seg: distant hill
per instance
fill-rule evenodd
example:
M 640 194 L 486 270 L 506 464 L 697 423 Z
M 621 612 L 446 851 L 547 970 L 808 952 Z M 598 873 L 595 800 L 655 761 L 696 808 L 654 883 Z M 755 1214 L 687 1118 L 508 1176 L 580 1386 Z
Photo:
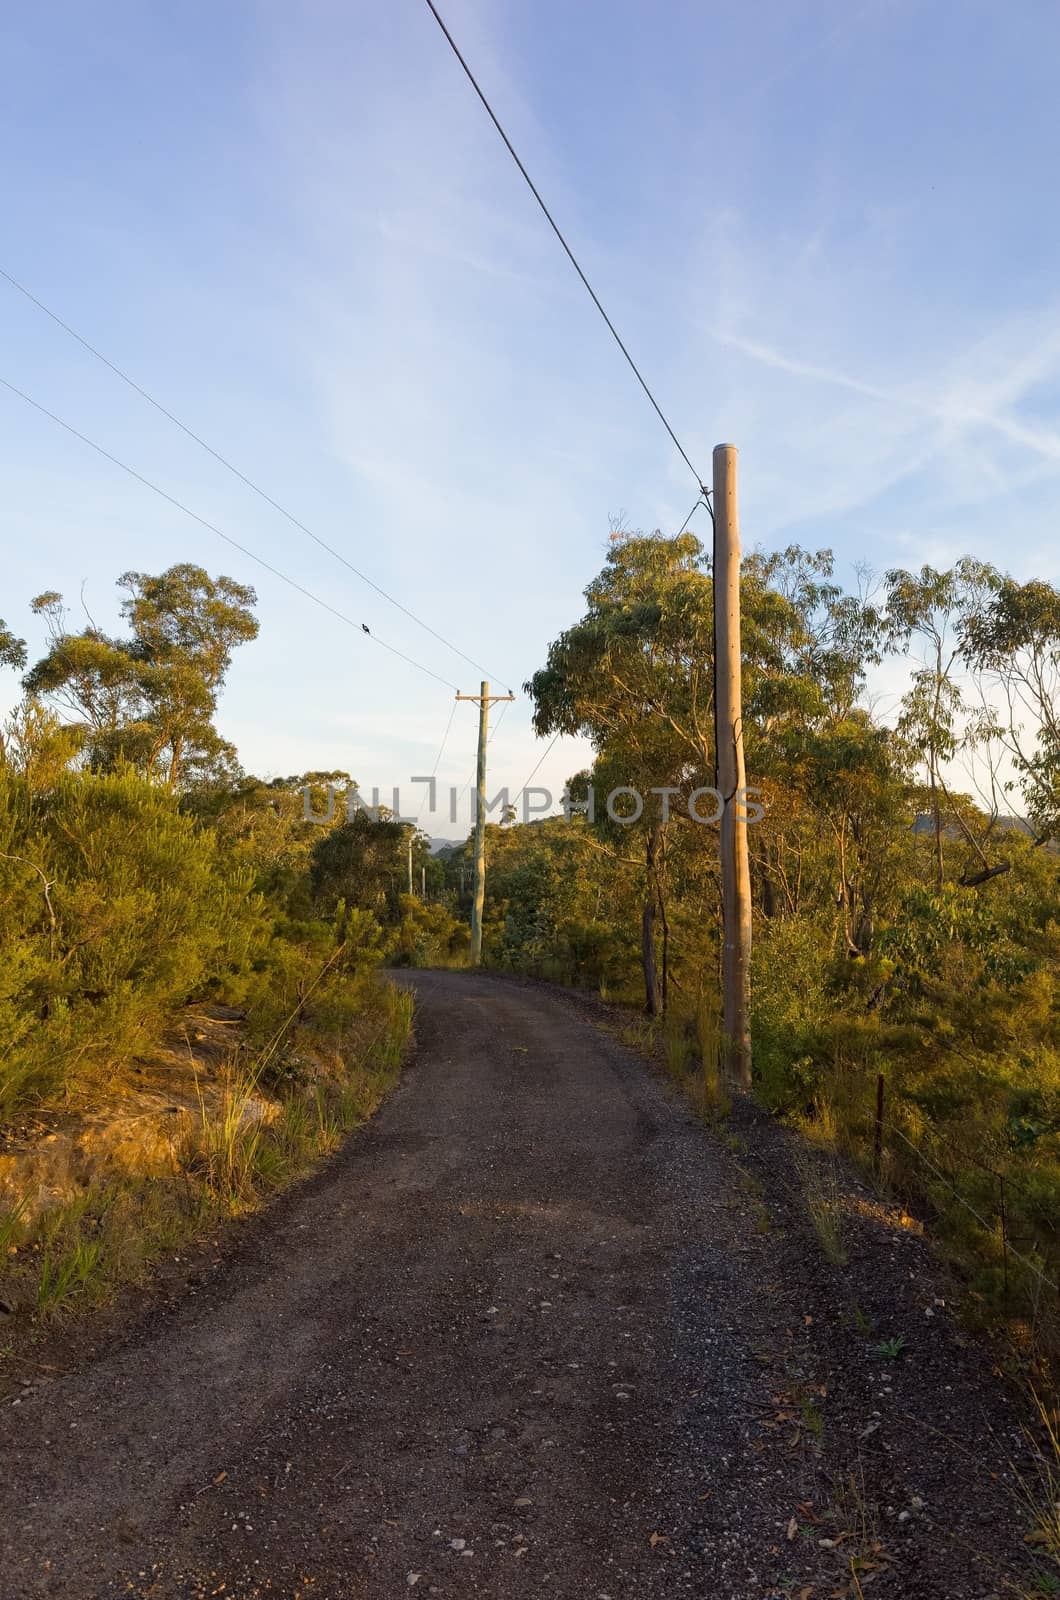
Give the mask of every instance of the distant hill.
M 1036 830 L 1028 820 L 1017 816 L 1007 815 L 995 818 L 989 831 L 996 835 L 1017 834 L 1033 840 L 1037 837 Z M 917 813 L 911 829 L 916 834 L 931 834 L 934 829 L 934 821 L 930 812 Z M 961 841 L 964 837 L 964 832 L 956 822 L 944 821 L 941 831 L 944 838 L 950 841 Z M 1044 847 L 1051 855 L 1060 852 L 1060 841 L 1051 839 L 1046 841 Z

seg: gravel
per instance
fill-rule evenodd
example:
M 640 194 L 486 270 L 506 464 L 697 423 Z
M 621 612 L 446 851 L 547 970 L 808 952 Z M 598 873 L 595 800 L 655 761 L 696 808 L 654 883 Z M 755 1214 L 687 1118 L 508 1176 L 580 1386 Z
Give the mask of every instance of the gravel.
M 844 1268 L 823 1259 L 796 1201 L 788 1136 L 748 1117 L 741 1165 L 640 1060 L 618 1045 L 574 997 L 481 975 L 417 973 L 417 1057 L 374 1121 L 311 1179 L 236 1232 L 195 1293 L 147 1305 L 98 1351 L 70 1349 L 70 1370 L 0 1411 L 3 1600 L 33 1596 L 373 1600 L 404 1593 L 597 1600 L 765 1600 L 865 1594 L 909 1600 L 981 1600 L 1027 1569 L 1011 1466 L 1023 1447 L 1018 1411 L 983 1353 L 959 1337 L 931 1251 L 881 1207 L 858 1209 Z M 861 1326 L 871 1317 L 883 1336 L 907 1335 L 909 1351 L 893 1363 L 870 1360 Z

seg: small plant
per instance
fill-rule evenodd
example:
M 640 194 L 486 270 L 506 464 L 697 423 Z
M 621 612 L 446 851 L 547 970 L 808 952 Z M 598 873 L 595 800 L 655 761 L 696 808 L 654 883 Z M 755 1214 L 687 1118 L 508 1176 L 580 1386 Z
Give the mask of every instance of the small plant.
M 837 1535 L 847 1542 L 851 1576 L 857 1585 L 851 1592 L 856 1596 L 864 1593 L 858 1578 L 859 1573 L 878 1571 L 883 1552 L 877 1518 L 877 1508 L 866 1485 L 863 1462 L 859 1456 L 854 1464 L 833 1483 L 833 1503 L 830 1509 Z
M 24 1194 L 12 1210 L 0 1216 L 0 1258 L 6 1257 L 16 1245 L 23 1231 L 22 1219 L 29 1205 L 29 1196 Z
M 1032 1486 L 1017 1472 L 1020 1492 L 1031 1523 L 1026 1542 L 1035 1550 L 1036 1566 L 1030 1595 L 1060 1595 L 1060 1423 L 1054 1410 L 1050 1408 L 1036 1390 L 1031 1391 L 1040 1422 L 1040 1434 L 1024 1430 L 1037 1462 L 1040 1481 Z
M 343 1125 L 341 1114 L 333 1098 L 329 1096 L 322 1085 L 317 1085 L 313 1095 L 312 1109 L 315 1122 L 314 1135 L 314 1142 L 318 1150 L 323 1153 L 329 1152 L 335 1149 L 341 1141 Z
M 642 1018 L 619 1029 L 618 1037 L 623 1046 L 638 1053 L 651 1055 L 655 1049 L 656 1029 L 652 1019 Z
M 202 1180 L 205 1188 L 224 1212 L 237 1213 L 253 1203 L 265 1128 L 261 1105 L 256 1094 L 261 1064 L 260 1057 L 257 1068 L 248 1072 L 233 1072 L 226 1081 L 218 1114 L 213 1114 L 198 1084 L 200 1123 L 197 1145 L 189 1164 Z
M 706 1122 L 715 1124 L 727 1117 L 731 1109 L 731 1101 L 724 1086 L 721 1068 L 722 1060 L 721 1006 L 720 992 L 712 985 L 701 992 L 696 1011 L 695 1023 L 700 1065 L 700 1071 L 693 1092 L 698 1102 L 697 1107 Z
M 38 1311 L 44 1319 L 53 1315 L 67 1298 L 76 1292 L 84 1292 L 96 1274 L 101 1260 L 103 1242 L 99 1237 L 89 1238 L 81 1236 L 75 1238 L 62 1253 L 54 1253 L 51 1247 L 46 1248 L 42 1259 L 38 1290 Z
M 842 1212 L 835 1164 L 830 1162 L 824 1168 L 811 1151 L 801 1151 L 796 1154 L 795 1162 L 807 1211 L 815 1234 L 825 1258 L 834 1266 L 843 1266 L 847 1259 L 842 1229 Z
M 384 986 L 382 993 L 385 1020 L 381 1035 L 372 1051 L 372 1065 L 383 1069 L 390 1075 L 398 1072 L 413 1029 L 415 1002 L 412 991 L 389 984 Z
M 868 1340 L 875 1331 L 872 1321 L 856 1302 L 851 1310 L 855 1328 L 861 1337 Z
M 667 1073 L 680 1083 L 689 1075 L 694 1058 L 694 1050 L 693 1041 L 685 1018 L 670 1010 L 665 1017 L 663 1039 Z
M 796 1393 L 796 1401 L 798 1405 L 803 1425 L 807 1431 L 814 1439 L 819 1441 L 823 1435 L 824 1423 L 822 1413 L 813 1396 L 803 1389 Z
M 869 1354 L 873 1359 L 887 1361 L 899 1359 L 907 1349 L 907 1342 L 904 1335 L 900 1334 L 891 1338 L 879 1341 L 870 1347 Z

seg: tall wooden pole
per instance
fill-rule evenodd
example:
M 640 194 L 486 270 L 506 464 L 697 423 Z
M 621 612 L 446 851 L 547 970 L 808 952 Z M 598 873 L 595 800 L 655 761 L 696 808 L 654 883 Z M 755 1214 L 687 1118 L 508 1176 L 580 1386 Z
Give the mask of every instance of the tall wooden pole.
M 495 701 L 514 701 L 514 695 L 489 695 L 489 681 L 482 680 L 479 696 L 457 694 L 455 699 L 474 701 L 479 705 L 479 730 L 477 760 L 474 842 L 474 876 L 471 927 L 471 965 L 481 965 L 485 874 L 486 767 L 486 759 L 489 705 Z
M 723 940 L 722 975 L 722 1027 L 727 1073 L 734 1086 L 745 1091 L 751 1088 L 750 996 L 751 904 L 746 809 L 743 801 L 746 782 L 741 692 L 740 544 L 737 493 L 737 448 L 730 444 L 720 444 L 713 451 L 714 566 L 713 571 L 717 787 L 724 802 L 720 826 Z
M 471 922 L 471 965 L 476 966 L 481 963 L 482 941 L 482 924 L 484 905 L 485 859 L 486 775 L 487 731 L 490 699 L 488 680 L 481 683 L 479 706 L 479 724 L 476 783 L 476 803 L 474 841 L 474 880 Z

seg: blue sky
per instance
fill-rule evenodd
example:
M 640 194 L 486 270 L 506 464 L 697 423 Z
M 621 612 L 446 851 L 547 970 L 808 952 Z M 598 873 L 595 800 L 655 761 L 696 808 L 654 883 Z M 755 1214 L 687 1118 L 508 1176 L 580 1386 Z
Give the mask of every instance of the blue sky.
M 677 529 L 696 487 L 608 337 L 421 0 L 306 4 L 99 3 L 6 7 L 0 26 L 4 266 L 356 565 L 517 692 L 558 631 L 580 614 L 582 589 L 602 563 L 610 513 L 637 527 Z M 700 472 L 719 438 L 740 444 L 744 543 L 831 545 L 840 566 L 944 563 L 968 550 L 1019 574 L 1060 577 L 1060 335 L 1057 64 L 1060 11 L 1041 0 L 1002 9 L 976 0 L 787 0 L 736 7 L 604 0 L 444 0 L 443 12 Z M 27 601 L 45 587 L 85 597 L 99 622 L 115 621 L 117 574 L 189 559 L 256 585 L 262 634 L 234 663 L 220 721 L 249 769 L 272 774 L 336 765 L 381 786 L 431 768 L 450 712 L 451 690 L 393 660 L 0 390 L 6 560 L 0 616 L 38 645 Z M 0 373 L 321 597 L 468 692 L 479 676 L 271 511 L 0 281 Z M 490 780 L 519 787 L 540 754 L 521 698 L 498 728 Z M 462 785 L 473 766 L 474 710 L 460 706 L 438 774 Z M 557 788 L 585 757 L 575 741 L 558 745 L 540 773 Z

